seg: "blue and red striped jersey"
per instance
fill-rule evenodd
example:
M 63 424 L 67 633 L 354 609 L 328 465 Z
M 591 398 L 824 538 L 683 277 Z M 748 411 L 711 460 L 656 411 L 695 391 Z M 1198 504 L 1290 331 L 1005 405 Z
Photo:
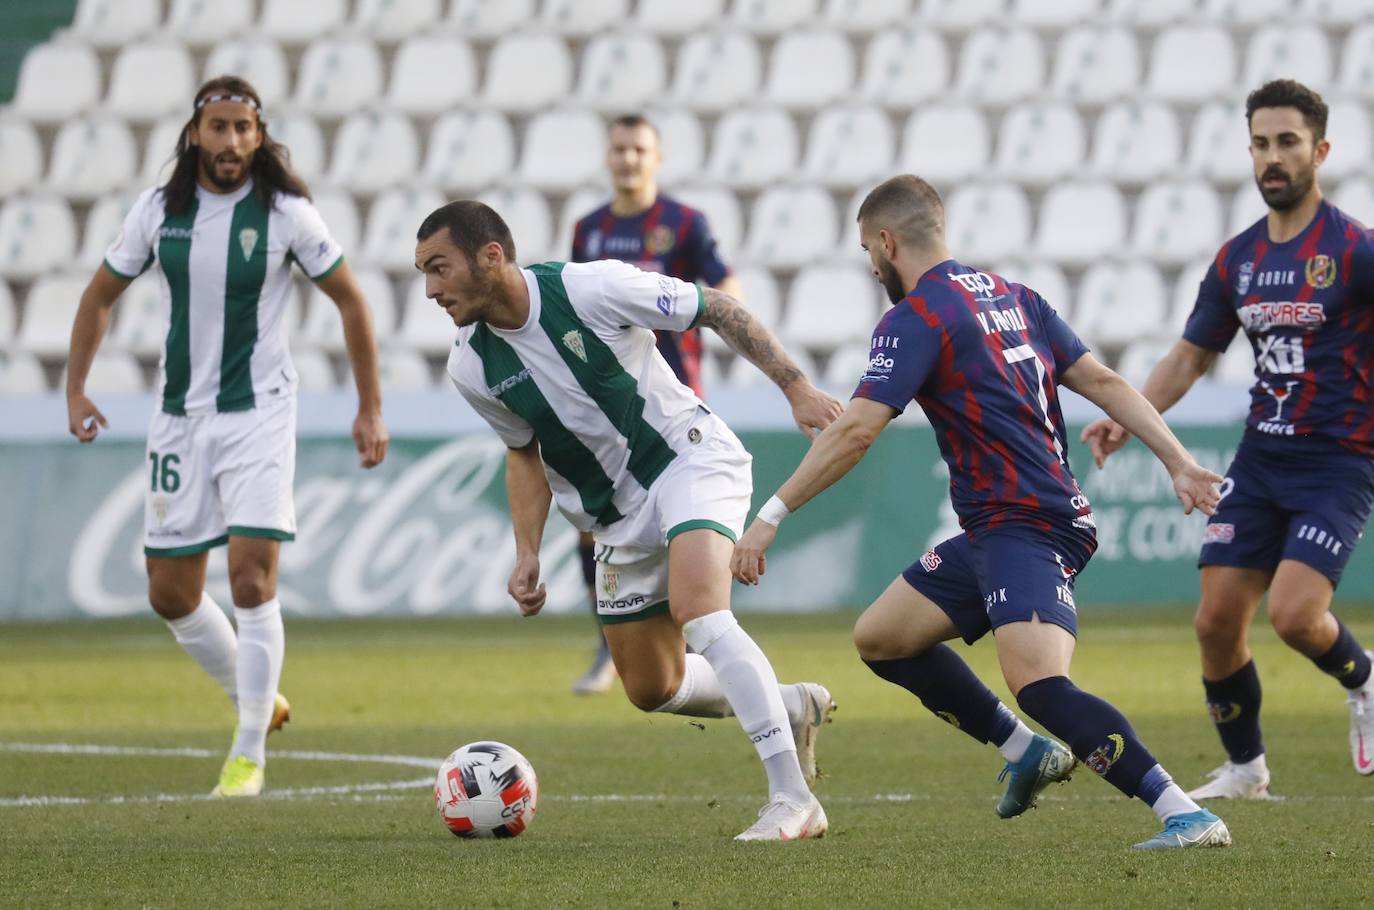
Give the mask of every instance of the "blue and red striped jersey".
M 627 217 L 615 216 L 608 203 L 576 222 L 570 261 L 583 262 L 604 259 L 621 260 L 645 270 L 665 274 L 683 281 L 714 286 L 730 274 L 703 215 L 667 196 L 660 194 L 651 207 L 636 215 Z M 700 369 L 701 345 L 699 330 L 694 329 L 681 333 L 657 332 L 658 348 L 681 381 L 701 395 Z
M 872 336 L 870 362 L 854 395 L 886 404 L 900 412 L 914 399 L 930 420 L 950 476 L 951 499 L 962 529 L 970 533 L 1006 525 L 1091 534 L 1096 531 L 1090 506 L 1069 468 L 1063 417 L 1057 393 L 1058 376 L 1089 350 L 1036 291 L 948 259 L 926 272 L 907 296 L 881 318 Z
M 1219 251 L 1200 286 L 1197 301 L 1183 333 L 1185 339 L 1210 351 L 1224 352 L 1240 328 L 1245 332 L 1257 360 L 1247 428 L 1275 437 L 1325 436 L 1361 454 L 1374 455 L 1374 233 L 1324 200 L 1310 225 L 1288 243 L 1271 242 L 1264 218 L 1229 241 Z

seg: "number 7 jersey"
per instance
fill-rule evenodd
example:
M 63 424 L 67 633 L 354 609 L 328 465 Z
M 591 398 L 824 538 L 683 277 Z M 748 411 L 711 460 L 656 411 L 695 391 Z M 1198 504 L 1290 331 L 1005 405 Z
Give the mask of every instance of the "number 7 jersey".
M 1056 388 L 1059 375 L 1089 350 L 1036 291 L 947 259 L 926 272 L 906 297 L 881 318 L 872 337 L 870 363 L 854 394 L 902 411 L 915 399 L 931 422 L 950 475 L 951 500 L 962 528 L 968 532 L 1008 525 L 1091 534 L 1095 529 L 1092 513 L 1069 468 L 1064 424 Z

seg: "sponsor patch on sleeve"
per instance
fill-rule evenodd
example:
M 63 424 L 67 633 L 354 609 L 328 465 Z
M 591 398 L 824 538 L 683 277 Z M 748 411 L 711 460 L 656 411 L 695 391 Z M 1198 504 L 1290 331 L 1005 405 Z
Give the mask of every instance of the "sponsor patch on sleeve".
M 1211 523 L 1206 526 L 1204 544 L 1228 544 L 1233 542 L 1235 536 L 1234 525 L 1229 523 Z

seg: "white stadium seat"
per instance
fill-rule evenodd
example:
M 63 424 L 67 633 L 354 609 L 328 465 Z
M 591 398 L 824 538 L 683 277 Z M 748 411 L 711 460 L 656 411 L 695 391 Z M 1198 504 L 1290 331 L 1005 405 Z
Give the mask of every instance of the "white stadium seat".
M 81 249 L 76 262 L 83 267 L 96 268 L 102 263 L 106 252 L 121 230 L 124 219 L 140 192 L 134 189 L 126 189 L 106 196 L 96 201 L 86 219 L 82 235 Z
M 862 100 L 875 102 L 890 108 L 904 109 L 941 95 L 949 84 L 951 67 L 949 52 L 943 38 L 931 29 L 897 28 L 880 32 L 869 41 L 862 54 L 863 68 L 858 94 Z
M 33 47 L 24 57 L 18 75 L 13 103 L 13 111 L 36 123 L 48 124 L 59 123 L 95 104 L 100 94 L 102 81 L 99 60 L 92 48 L 84 44 L 69 42 L 54 43 L 50 42 Z
M 1238 385 L 1252 385 L 1256 379 L 1256 361 L 1253 348 L 1244 333 L 1237 333 L 1224 353 L 1220 355 L 1212 374 L 1218 381 Z
M 1090 170 L 1093 175 L 1125 184 L 1139 184 L 1176 172 L 1182 160 L 1182 132 L 1177 116 L 1171 107 L 1160 102 L 1144 101 L 1123 101 L 1107 107 L 1098 118 L 1093 143 Z
M 1148 3 L 1142 3 L 1137 0 L 1107 0 L 1104 17 L 1108 20 L 1126 22 L 1147 28 L 1156 28 L 1171 23 L 1188 19 L 1197 15 L 1199 0 L 1154 0 Z
M 380 348 L 378 361 L 380 380 L 382 387 L 389 390 L 417 390 L 431 388 L 434 384 L 429 365 L 420 353 L 408 347 L 396 345 L 388 345 Z
M 1368 227 L 1374 225 L 1374 181 L 1367 177 L 1348 179 L 1339 185 L 1331 195 L 1331 202 L 1342 210 Z
M 757 189 L 790 176 L 796 169 L 800 142 L 792 118 L 782 110 L 769 108 L 750 108 L 729 111 L 718 121 L 706 170 L 706 178 L 736 188 Z
M 97 396 L 139 393 L 145 391 L 147 386 L 142 369 L 133 355 L 118 350 L 100 350 L 92 361 L 86 380 L 86 386 L 89 393 Z M 65 389 L 69 370 L 65 365 L 59 382 L 59 388 Z
M 1187 173 L 1199 176 L 1225 186 L 1231 186 L 1253 178 L 1252 160 L 1248 150 L 1250 138 L 1243 100 L 1213 102 L 1199 109 L 1192 123 L 1185 167 Z
M 489 107 L 519 113 L 528 113 L 562 99 L 572 88 L 572 60 L 566 43 L 553 33 L 518 32 L 499 38 L 488 59 L 482 100 Z
M 1007 8 L 1007 0 L 917 0 L 918 19 L 944 31 L 961 32 L 970 30 L 979 26 L 994 24 L 1005 19 Z
M 684 180 L 698 178 L 704 164 L 706 140 L 700 120 L 691 112 L 680 108 L 650 109 L 646 115 L 659 131 L 663 161 L 658 180 L 664 186 L 672 186 Z
M 398 113 L 368 111 L 350 115 L 344 122 L 335 138 L 329 180 L 335 185 L 347 188 L 357 195 L 369 195 L 412 180 L 419 166 L 419 142 L 409 119 Z
M 12 294 L 7 282 L 0 280 L 0 353 L 9 347 L 14 337 L 16 324 L 16 309 Z
M 54 268 L 66 267 L 71 263 L 76 247 L 75 226 L 71 210 L 65 200 L 54 196 L 38 195 L 17 195 L 7 197 L 0 209 L 0 275 L 21 279 L 34 278 Z
M 559 33 L 577 38 L 586 38 L 617 26 L 627 18 L 629 13 L 629 0 L 544 0 L 537 20 L 540 25 L 553 29 Z
M 1300 21 L 1312 21 L 1318 24 L 1330 26 L 1345 26 L 1356 25 L 1374 18 L 1374 0 L 1298 0 L 1296 14 Z
M 279 44 L 269 39 L 249 37 L 215 43 L 206 60 L 203 76 L 206 80 L 228 74 L 240 76 L 249 82 L 257 92 L 265 109 L 264 116 L 270 118 L 275 114 L 273 108 L 288 99 L 290 85 L 289 70 L 285 54 Z
M 416 351 L 429 355 L 447 355 L 454 344 L 456 329 L 452 319 L 436 303 L 425 296 L 425 275 L 417 275 L 408 282 L 399 334 L 396 340 Z M 448 386 L 448 380 L 444 378 L 444 384 Z
M 502 115 L 492 112 L 456 111 L 445 115 L 436 122 L 430 134 L 422 175 L 423 180 L 448 192 L 471 191 L 508 177 L 515 165 L 515 138 L 509 122 Z
M 393 272 L 410 272 L 414 270 L 416 230 L 425 218 L 444 203 L 444 199 L 438 192 L 428 188 L 404 188 L 385 191 L 376 198 L 369 212 L 360 259 L 365 263 Z
M 798 30 L 786 33 L 780 38 L 772 51 L 764 92 L 767 100 L 791 109 L 813 110 L 844 98 L 852 89 L 854 82 L 854 58 L 849 39 L 839 32 L 831 31 Z
M 40 276 L 30 288 L 16 340 L 18 348 L 40 356 L 54 356 L 68 352 L 72 326 L 81 295 L 88 284 L 90 276 L 85 274 L 54 272 Z
M 1009 18 L 1017 23 L 1035 28 L 1065 28 L 1079 22 L 1090 21 L 1099 15 L 1104 0 L 1012 0 Z
M 100 48 L 115 48 L 128 44 L 154 30 L 160 22 L 162 13 L 162 0 L 78 0 L 70 33 L 85 42 Z
M 499 187 L 482 192 L 477 198 L 497 212 L 510 228 L 515 244 L 517 261 L 523 265 L 566 257 L 566 251 L 556 251 L 552 249 L 554 230 L 553 219 L 542 193 L 523 187 Z M 411 258 L 413 263 L 413 241 L 415 229 L 423 218 L 416 218 L 410 232 L 412 249 Z
M 1254 183 L 1248 185 L 1242 184 L 1232 195 L 1227 224 L 1227 236 L 1234 236 L 1252 225 L 1260 219 L 1267 216 L 1268 208 Z
M 1316 26 L 1309 25 L 1301 26 L 1285 21 L 1262 28 L 1251 37 L 1247 51 L 1242 85 L 1257 87 L 1274 79 L 1283 78 L 1294 79 L 1319 92 L 1325 91 L 1332 79 L 1334 68 L 1331 47 L 1324 32 Z
M 660 43 L 651 35 L 615 31 L 593 37 L 583 52 L 576 95 L 578 103 L 606 112 L 617 113 L 635 110 L 661 97 L 667 86 L 667 57 Z
M 455 36 L 419 34 L 404 41 L 398 49 L 390 70 L 390 81 L 386 96 L 386 107 L 403 113 L 417 115 L 438 114 L 469 103 L 476 92 L 478 81 L 477 61 L 469 43 Z
M 1350 31 L 1343 43 L 1337 87 L 1340 92 L 1368 100 L 1374 97 L 1374 23 L 1367 21 Z
M 789 292 L 780 332 L 787 344 L 810 350 L 832 350 L 870 336 L 878 318 L 879 287 L 865 268 L 847 265 L 815 265 L 803 269 L 794 279 Z
M 870 191 L 871 187 L 861 187 L 850 198 L 846 206 L 840 227 L 841 238 L 838 252 L 842 261 L 849 260 L 860 263 L 867 262 L 867 255 L 862 249 L 857 215 L 862 203 Z
M 744 304 L 751 314 L 772 331 L 776 333 L 780 323 L 782 305 L 776 280 L 769 269 L 757 266 L 742 266 L 733 272 L 740 286 Z M 707 330 L 703 335 L 713 337 L 724 347 L 715 332 Z
M 1135 94 L 1139 89 L 1141 69 L 1140 48 L 1134 33 L 1126 28 L 1084 26 L 1067 31 L 1059 41 L 1049 88 L 1055 96 L 1081 104 L 1099 104 Z
M 888 27 L 902 22 L 911 12 L 912 0 L 825 0 L 822 18 L 825 26 L 862 34 L 883 32 Z
M 1143 385 L 1151 370 L 1169 351 L 1176 344 L 1173 340 L 1162 338 L 1153 338 L 1129 342 L 1120 354 L 1115 367 L 1116 372 L 1137 387 Z
M 443 0 L 357 0 L 351 23 L 353 28 L 379 42 L 392 43 L 423 34 L 436 26 L 441 19 Z
M 184 46 L 176 43 L 150 43 L 132 44 L 123 48 L 114 62 L 106 102 L 110 112 L 136 122 L 149 122 L 176 111 L 188 111 L 196 85 L 191 57 Z
M 763 35 L 773 35 L 784 34 L 805 24 L 814 21 L 817 15 L 817 0 L 732 0 L 729 14 L 726 21 L 727 27 L 736 28 Z
M 551 252 L 555 259 L 571 258 L 573 236 L 577 221 L 608 202 L 610 198 L 610 191 L 597 187 L 583 187 L 574 191 L 564 203 L 560 212 Z
M 310 392 L 331 391 L 338 385 L 334 368 L 327 355 L 320 351 L 306 348 L 291 352 L 291 358 L 298 376 L 299 390 Z
M 47 180 L 49 190 L 75 200 L 88 200 L 126 185 L 136 173 L 137 152 L 131 132 L 122 120 L 105 116 L 70 120 L 61 128 L 55 140 Z
M 115 349 L 146 357 L 159 356 L 165 345 L 168 321 L 168 304 L 163 297 L 162 282 L 159 275 L 150 270 L 139 277 L 126 289 L 115 304 L 113 324 L 109 336 L 109 346 Z
M 186 126 L 187 118 L 178 114 L 174 114 L 163 118 L 152 126 L 144 143 L 142 165 L 138 173 L 138 180 L 143 185 L 148 186 L 164 184 L 174 169 L 178 144 L 182 133 Z
M 526 126 L 523 153 L 518 172 L 520 182 L 541 190 L 565 192 L 597 178 L 603 173 L 606 142 L 606 126 L 598 115 L 587 112 L 560 108 L 536 114 Z
M 1137 202 L 1133 232 L 1133 249 L 1136 254 L 1162 263 L 1177 264 L 1214 252 L 1222 241 L 1223 219 L 1222 205 L 1215 190 L 1207 183 L 1200 181 L 1155 183 L 1146 188 Z
M 41 365 L 35 356 L 21 352 L 0 348 L 0 397 L 26 397 L 41 394 L 48 390 L 46 379 Z
M 671 195 L 684 205 L 699 211 L 704 215 L 723 259 L 729 263 L 742 247 L 743 237 L 743 217 L 738 200 L 733 192 L 722 187 L 701 185 L 690 185 L 676 188 Z
M 298 0 L 264 0 L 259 19 L 259 27 L 264 35 L 288 44 L 303 44 L 319 35 L 328 34 L 346 23 L 348 0 L 312 0 L 308 3 L 303 3 Z
M 482 39 L 492 39 L 527 25 L 535 16 L 535 0 L 453 0 L 448 22 L 465 38 Z
M 1073 326 L 1085 336 L 1107 347 L 1118 347 L 1145 337 L 1169 335 L 1166 312 L 1169 297 L 1158 269 L 1146 262 L 1135 261 L 1126 263 L 1108 261 L 1097 263 L 1087 270 L 1079 284 Z
M 725 0 L 694 0 L 690 3 L 685 3 L 680 0 L 641 0 L 636 5 L 634 20 L 636 28 L 659 34 L 674 36 L 685 36 L 719 23 L 725 11 Z
M 1047 191 L 1040 205 L 1036 247 L 1038 254 L 1057 262 L 1069 264 L 1086 264 L 1118 252 L 1126 238 L 1126 216 L 1125 203 L 1119 190 L 1110 183 L 1089 180 L 1081 181 L 1076 180 L 1055 185 Z
M 1230 32 L 1218 25 L 1180 25 L 1167 28 L 1155 38 L 1150 59 L 1147 80 L 1149 94 L 1162 100 L 1178 103 L 1196 103 L 1222 95 L 1233 89 L 1236 76 L 1235 48 Z
M 1207 257 L 1185 264 L 1175 282 L 1172 301 L 1169 308 L 1168 325 L 1171 335 L 1180 336 L 1196 303 L 1200 285 L 1213 262 L 1213 257 Z
M 44 171 L 43 147 L 37 132 L 29 122 L 19 117 L 0 117 L 0 197 L 7 196 L 17 191 L 34 186 Z
M 894 153 L 895 139 L 891 123 L 887 115 L 876 107 L 841 105 L 821 111 L 811 124 L 802 171 L 807 180 L 831 186 L 849 189 L 881 180 L 890 174 Z
M 749 261 L 777 268 L 795 268 L 830 256 L 837 246 L 837 213 L 829 193 L 819 187 L 778 185 L 764 190 L 753 205 L 744 254 Z
M 312 201 L 333 238 L 342 248 L 345 256 L 351 259 L 357 258 L 361 252 L 360 248 L 361 230 L 358 209 L 351 194 L 345 191 L 325 188 L 314 188 L 312 192 Z
M 1330 142 L 1330 151 L 1319 172 L 1323 181 L 1335 181 L 1354 175 L 1371 173 L 1370 162 L 1374 157 L 1374 146 L 1370 145 L 1374 138 L 1369 107 L 1364 103 L 1348 100 L 1330 101 L 1326 137 Z
M 1011 261 L 1000 263 L 993 268 L 993 272 L 1009 281 L 1021 284 L 1038 293 L 1065 321 L 1071 321 L 1073 316 L 1073 295 L 1071 286 L 1062 269 L 1051 263 L 1041 260 L 1031 261 Z
M 305 50 L 300 64 L 293 103 L 302 110 L 318 117 L 340 117 L 377 100 L 381 95 L 383 76 L 382 60 L 372 41 L 356 38 L 321 38 L 311 43 Z
M 871 361 L 872 353 L 871 342 L 858 341 L 847 344 L 831 353 L 820 381 L 823 386 L 832 390 L 837 394 L 848 394 L 854 390 L 865 373 Z
M 1026 29 L 982 29 L 969 36 L 961 49 L 955 90 L 964 97 L 988 105 L 1003 105 L 1038 94 L 1045 80 L 1045 61 L 1042 43 L 1034 33 Z
M 742 356 L 735 355 L 731 361 L 728 374 L 728 384 L 737 388 L 772 386 L 772 382 L 763 372 Z M 814 357 L 804 349 L 789 347 L 788 352 L 796 365 L 805 376 L 814 381 L 819 374 Z
M 298 344 L 341 354 L 347 350 L 342 320 L 337 306 L 332 299 L 317 287 L 313 287 L 307 297 L 305 314 L 300 326 L 291 336 L 292 347 Z M 374 336 L 379 344 L 383 344 L 394 334 L 396 323 L 396 308 L 391 281 L 384 273 L 376 269 L 360 268 L 353 273 L 371 312 Z
M 313 117 L 304 112 L 291 112 L 275 114 L 268 113 L 266 120 L 268 132 L 274 140 L 288 148 L 292 169 L 309 182 L 324 176 L 326 169 L 326 146 L 320 126 Z
M 988 124 L 983 111 L 977 106 L 956 104 L 929 104 L 911 115 L 905 126 L 896 170 L 919 175 L 938 185 L 955 182 L 981 173 L 987 165 L 991 146 Z
M 1031 206 L 1025 194 L 1016 184 L 1003 182 L 986 184 L 970 183 L 960 185 L 946 199 L 946 232 L 951 251 L 960 261 L 985 267 L 996 259 L 1012 256 L 1026 249 L 1030 241 L 1032 221 Z
M 684 41 L 678 52 L 674 77 L 670 94 L 675 103 L 700 111 L 721 111 L 756 98 L 760 85 L 762 64 L 759 50 L 754 40 L 747 35 L 728 31 L 712 31 L 693 34 Z
M 1063 102 L 1024 103 L 1012 108 L 1003 120 L 999 135 L 994 165 L 1000 176 L 1032 185 L 1041 185 L 1055 181 L 1079 170 L 1085 157 L 1086 134 L 1082 119 L 1074 107 Z
M 1278 21 L 1287 24 L 1291 21 L 1293 0 L 1203 0 L 1203 8 L 1200 16 L 1208 21 L 1223 22 L 1233 27 L 1240 26 L 1253 26 L 1272 21 Z
M 254 0 L 172 0 L 167 22 L 167 33 L 172 37 L 193 47 L 202 47 L 216 44 L 247 29 L 253 23 L 255 10 Z M 237 70 L 228 71 L 242 76 Z

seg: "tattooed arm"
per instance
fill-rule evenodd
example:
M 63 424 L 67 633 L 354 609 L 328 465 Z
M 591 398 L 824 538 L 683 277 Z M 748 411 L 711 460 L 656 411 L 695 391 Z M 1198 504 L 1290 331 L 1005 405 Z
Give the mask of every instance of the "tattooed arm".
M 759 369 L 781 389 L 791 405 L 797 425 L 809 437 L 813 437 L 837 418 L 844 408 L 838 401 L 815 387 L 797 366 L 774 335 L 732 296 L 712 288 L 703 290 L 705 309 L 698 323 L 711 327 L 732 349 Z

